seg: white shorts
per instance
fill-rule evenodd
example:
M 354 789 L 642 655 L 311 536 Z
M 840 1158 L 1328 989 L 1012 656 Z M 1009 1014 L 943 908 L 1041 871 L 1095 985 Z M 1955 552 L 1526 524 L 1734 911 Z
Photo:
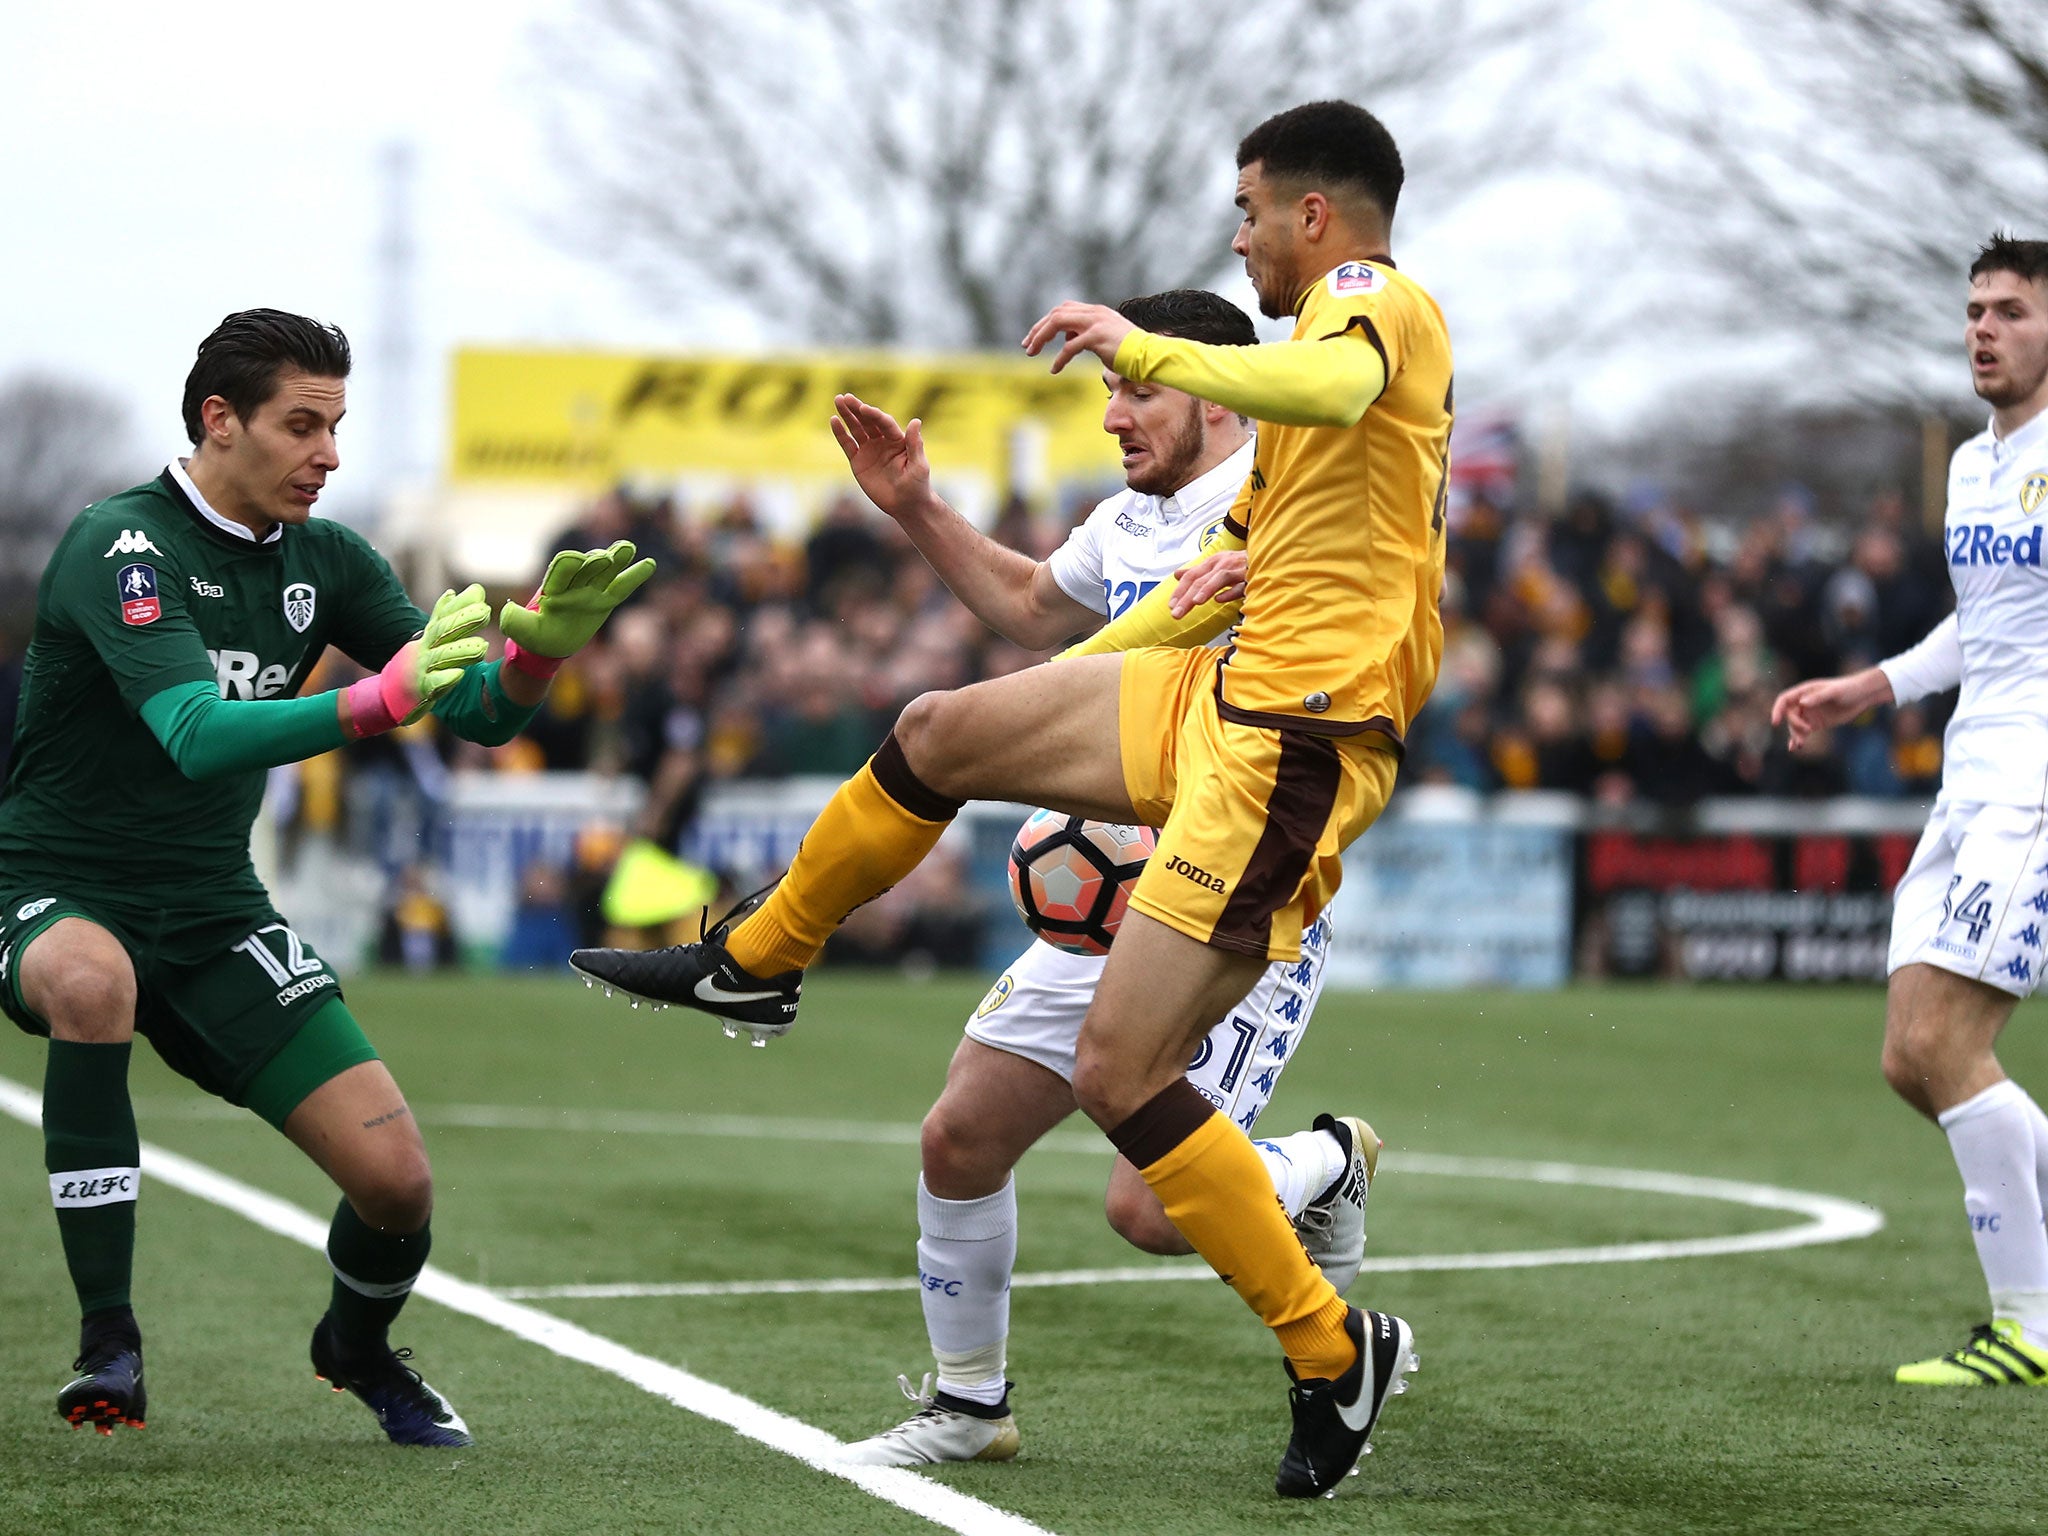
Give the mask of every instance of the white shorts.
M 2039 808 L 1937 801 L 1926 829 L 1895 892 L 1887 972 L 1918 962 L 1986 983 L 2023 999 L 2035 991 L 2048 951 L 2048 814 Z
M 1197 1090 L 1249 1134 L 1271 1096 L 1286 1062 L 1299 1047 L 1322 987 L 1331 931 L 1326 913 L 1304 932 L 1301 959 L 1270 964 L 1246 997 L 1202 1042 L 1188 1068 L 1187 1077 Z M 1107 959 L 1076 955 L 1036 940 L 995 983 L 966 1025 L 966 1034 L 980 1043 L 1031 1060 L 1071 1082 L 1079 1033 Z

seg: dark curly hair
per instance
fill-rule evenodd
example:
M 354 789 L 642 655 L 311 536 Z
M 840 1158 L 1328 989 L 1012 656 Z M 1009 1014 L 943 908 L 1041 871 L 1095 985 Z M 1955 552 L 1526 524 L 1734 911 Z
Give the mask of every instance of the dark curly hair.
M 1349 102 L 1329 100 L 1306 103 L 1271 117 L 1247 134 L 1237 148 L 1238 168 L 1262 161 L 1264 176 L 1319 186 L 1342 186 L 1365 192 L 1391 221 L 1404 180 L 1403 162 L 1392 135 L 1375 115 Z
M 1120 315 L 1146 331 L 1217 345 L 1256 345 L 1258 339 L 1252 320 L 1236 305 L 1214 293 L 1197 289 L 1175 289 L 1125 300 L 1116 307 Z

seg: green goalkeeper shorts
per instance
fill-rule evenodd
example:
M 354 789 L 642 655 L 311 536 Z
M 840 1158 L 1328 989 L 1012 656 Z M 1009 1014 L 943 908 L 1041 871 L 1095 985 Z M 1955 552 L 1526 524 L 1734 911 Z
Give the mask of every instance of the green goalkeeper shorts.
M 268 905 L 204 913 L 138 907 L 117 897 L 78 891 L 50 881 L 27 886 L 11 880 L 0 886 L 0 1007 L 23 1031 L 47 1037 L 50 1027 L 24 1003 L 19 981 L 20 958 L 40 935 L 62 918 L 82 918 L 108 930 L 125 949 L 133 966 L 137 988 L 136 1027 L 166 1064 L 207 1091 L 233 1104 L 250 1106 L 277 1125 L 318 1084 L 357 1062 L 377 1057 L 345 1008 L 332 1009 L 303 1043 L 295 1039 L 328 1003 L 341 999 L 340 982 L 321 957 Z

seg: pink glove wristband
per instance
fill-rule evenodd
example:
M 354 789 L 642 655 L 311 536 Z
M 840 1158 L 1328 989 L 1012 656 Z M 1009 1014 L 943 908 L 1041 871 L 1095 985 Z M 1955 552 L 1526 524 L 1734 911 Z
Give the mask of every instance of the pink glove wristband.
M 416 646 L 415 641 L 400 649 L 380 672 L 359 680 L 344 690 L 348 703 L 348 728 L 354 740 L 388 732 L 403 722 L 418 707 L 418 697 L 411 683 L 412 661 Z
M 504 664 L 538 680 L 547 681 L 554 677 L 566 659 L 546 656 L 520 648 L 515 641 L 507 639 L 503 654 Z

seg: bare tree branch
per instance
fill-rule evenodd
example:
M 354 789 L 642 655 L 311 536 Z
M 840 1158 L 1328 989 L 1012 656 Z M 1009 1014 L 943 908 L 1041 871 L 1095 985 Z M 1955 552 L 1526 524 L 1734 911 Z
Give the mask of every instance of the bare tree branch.
M 1127 0 L 788 0 L 767 7 L 722 0 L 586 0 L 575 21 L 548 36 L 554 131 L 578 189 L 582 241 L 665 299 L 713 297 L 764 313 L 774 329 L 804 340 L 991 346 L 1012 344 L 1048 302 L 1074 294 L 1105 298 L 1212 281 L 1236 265 L 1228 253 L 1232 151 L 1241 133 L 1279 107 L 1334 94 L 1367 103 L 1396 130 L 1426 203 L 1439 205 L 1521 163 L 1541 136 L 1526 130 L 1482 146 L 1492 114 L 1443 110 L 1453 84 L 1494 69 L 1493 99 L 1513 103 L 1524 130 L 1538 86 L 1567 47 L 1564 0 Z
M 2048 201 L 2048 8 L 2033 0 L 1722 0 L 1749 39 L 1764 84 L 1747 94 L 1729 89 L 1726 70 L 1694 72 L 1690 91 L 1632 97 L 1632 111 L 1651 131 L 1629 157 L 1608 160 L 1661 211 L 1661 256 L 1682 266 L 1711 298 L 1704 323 L 1730 334 L 1767 325 L 1804 337 L 1809 396 L 1926 402 L 1955 393 L 1964 273 L 1977 247 L 1997 228 L 2041 235 Z
M 122 487 L 132 479 L 135 467 L 126 411 L 116 399 L 88 386 L 50 377 L 24 374 L 0 384 L 0 596 L 11 611 L 21 612 L 61 534 L 74 515 L 92 501 Z

